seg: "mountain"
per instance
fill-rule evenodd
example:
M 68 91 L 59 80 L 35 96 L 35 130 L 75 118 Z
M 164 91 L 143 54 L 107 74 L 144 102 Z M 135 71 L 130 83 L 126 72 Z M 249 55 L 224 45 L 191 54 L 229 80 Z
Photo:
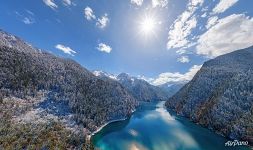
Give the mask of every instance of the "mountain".
M 137 105 L 135 98 L 131 96 L 125 88 L 115 80 L 103 80 L 95 76 L 86 69 L 71 59 L 67 59 L 58 57 L 33 47 L 19 38 L 1 30 L 0 33 L 0 90 L 1 122 L 0 127 L 1 133 L 7 133 L 5 139 L 6 144 L 15 145 L 14 143 L 8 143 L 8 136 L 18 134 L 20 130 L 16 129 L 19 125 L 20 129 L 27 128 L 23 126 L 25 123 L 26 126 L 31 125 L 32 133 L 40 135 L 39 129 L 33 127 L 43 127 L 53 121 L 53 124 L 60 124 L 62 130 L 67 130 L 72 133 L 76 133 L 77 127 L 81 127 L 80 133 L 87 135 L 94 131 L 107 122 L 116 119 L 121 119 L 127 117 L 134 110 Z M 12 122 L 9 126 L 13 126 L 13 130 L 9 129 L 5 124 Z M 34 144 L 43 144 L 43 140 Z M 15 141 L 21 140 L 18 144 L 24 142 L 20 138 Z M 79 143 L 74 140 L 74 145 Z M 67 135 L 64 139 L 71 136 Z M 50 143 L 58 140 L 52 140 Z M 69 140 L 70 146 L 72 143 Z M 2 140 L 0 143 L 4 143 Z
M 157 86 L 160 88 L 164 90 L 169 96 L 170 97 L 172 96 L 182 88 L 188 81 L 183 81 L 179 82 L 168 82 Z
M 103 71 L 93 71 L 93 74 L 98 77 L 102 79 L 108 79 L 109 78 L 113 80 L 117 80 L 117 76 L 114 75 Z
M 29 53 L 27 52 L 32 53 L 39 52 L 40 50 L 31 46 L 31 45 L 27 43 L 18 37 L 7 33 L 0 29 L 0 44 L 1 48 L 3 46 L 5 46 L 9 48 L 13 48 L 18 50 L 17 51 L 22 52 Z
M 253 46 L 245 49 L 239 50 L 223 55 L 211 60 L 207 61 L 197 73 L 192 80 L 188 83 L 166 102 L 166 106 L 171 109 L 173 109 L 180 114 L 190 118 L 191 120 L 216 131 L 232 139 L 238 139 L 247 140 L 253 144 Z
M 132 77 L 125 73 L 122 73 L 117 76 L 117 78 L 118 82 L 122 84 L 137 100 L 142 101 L 148 101 L 161 100 L 165 100 L 170 96 L 161 88 L 157 87 L 150 84 L 144 80 L 136 78 L 137 77 Z
M 98 77 L 104 80 L 108 80 L 109 79 L 114 80 L 118 82 L 124 86 L 128 91 L 128 92 L 132 94 L 134 98 L 135 98 L 139 101 L 150 101 L 161 100 L 165 100 L 167 99 L 178 91 L 185 83 L 186 82 L 174 82 L 166 83 L 161 85 L 155 86 L 142 79 L 135 77 L 133 77 L 126 73 L 122 73 L 118 75 L 114 75 L 103 71 L 93 71 L 93 74 Z

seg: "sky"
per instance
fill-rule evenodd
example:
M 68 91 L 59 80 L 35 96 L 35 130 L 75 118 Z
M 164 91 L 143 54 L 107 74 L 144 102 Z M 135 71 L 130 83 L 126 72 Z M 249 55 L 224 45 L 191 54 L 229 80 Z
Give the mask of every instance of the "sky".
M 172 81 L 183 81 L 191 79 L 205 61 L 227 53 L 253 45 L 253 0 L 21 0 L 0 0 L 0 28 L 10 33 L 20 37 L 32 45 L 61 57 L 70 58 L 76 61 L 89 70 L 102 70 L 109 73 L 118 74 L 123 72 L 128 73 L 133 76 L 137 76 L 150 82 L 157 85 Z

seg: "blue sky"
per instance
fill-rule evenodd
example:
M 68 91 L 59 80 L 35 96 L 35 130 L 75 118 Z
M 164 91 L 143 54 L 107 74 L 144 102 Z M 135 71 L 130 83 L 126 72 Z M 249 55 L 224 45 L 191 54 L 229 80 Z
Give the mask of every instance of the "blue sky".
M 200 67 L 204 61 L 235 50 L 253 45 L 253 12 L 252 8 L 253 4 L 253 0 L 145 0 L 35 0 L 9 0 L 7 1 L 1 0 L 0 11 L 0 28 L 10 33 L 15 34 L 34 46 L 49 51 L 58 56 L 70 58 L 75 60 L 89 70 L 103 70 L 110 73 L 116 74 L 124 72 L 141 77 L 155 84 L 160 84 L 169 81 L 176 81 L 189 80 Z

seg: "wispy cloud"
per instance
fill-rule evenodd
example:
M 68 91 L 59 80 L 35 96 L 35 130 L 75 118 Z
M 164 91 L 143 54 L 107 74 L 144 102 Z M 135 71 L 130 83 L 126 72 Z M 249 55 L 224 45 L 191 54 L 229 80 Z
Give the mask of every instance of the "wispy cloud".
M 112 50 L 112 48 L 110 46 L 103 43 L 99 43 L 97 49 L 102 52 L 110 53 Z
M 89 20 L 91 20 L 96 19 L 96 15 L 95 17 L 93 10 L 91 8 L 87 6 L 84 10 L 84 14 L 86 19 Z
M 217 16 L 213 16 L 213 17 L 208 18 L 208 19 L 206 26 L 207 30 L 208 29 L 212 26 L 216 24 L 218 20 L 218 17 Z
M 33 16 L 34 16 L 34 13 L 32 11 L 28 10 L 26 10 L 27 13 Z
M 102 29 L 106 27 L 108 24 L 110 20 L 109 21 L 108 14 L 104 14 L 100 19 L 99 17 L 96 23 L 96 27 L 97 26 Z
M 76 55 L 76 51 L 75 51 L 69 47 L 65 46 L 61 44 L 58 44 L 54 47 L 57 49 L 63 51 L 63 52 L 72 56 L 74 56 L 75 53 Z
M 168 0 L 152 0 L 152 6 L 155 7 L 166 7 L 168 3 Z
M 130 2 L 133 4 L 138 5 L 136 6 L 141 6 L 143 4 L 143 0 L 131 0 Z
M 231 52 L 235 50 L 247 47 L 253 45 L 253 18 L 245 15 L 246 14 L 232 14 L 222 18 L 220 18 L 224 12 L 236 4 L 240 0 L 219 0 L 217 4 L 213 7 L 205 5 L 203 0 L 190 0 L 185 11 L 177 18 L 171 26 L 169 31 L 167 47 L 168 49 L 175 48 L 177 54 L 181 55 L 186 53 L 190 47 L 197 49 L 194 53 L 212 58 L 217 56 Z M 176 60 L 180 62 L 188 63 L 188 59 L 184 56 L 182 56 Z M 206 25 L 204 27 L 203 25 L 202 21 L 206 21 Z M 200 23 L 197 29 L 197 25 L 201 18 L 201 25 Z
M 76 5 L 71 1 L 73 0 L 62 0 L 63 5 L 67 6 Z
M 252 45 L 253 45 L 253 18 L 248 17 L 243 14 L 233 14 L 231 15 L 226 17 L 218 20 L 218 23 L 212 27 L 207 31 L 199 37 L 198 41 L 197 50 L 197 54 L 199 54 L 207 56 L 212 58 L 223 54 L 231 52 L 235 50 L 248 47 Z
M 44 3 L 49 7 L 54 10 L 57 8 L 58 8 L 58 7 L 54 1 L 55 0 L 43 0 Z
M 32 24 L 35 23 L 34 19 L 26 17 L 25 16 L 23 20 L 22 20 L 24 23 L 30 25 L 28 24 Z
M 185 49 L 181 48 L 183 49 L 179 49 L 175 52 L 178 54 L 183 54 L 187 53 L 186 49 Z
M 202 65 L 195 65 L 193 66 L 188 70 L 189 71 L 183 74 L 178 72 L 168 72 L 162 73 L 156 78 L 152 81 L 150 82 L 154 85 L 160 85 L 170 82 L 181 82 L 190 81 L 194 76 L 200 69 Z
M 190 62 L 190 60 L 188 56 L 182 56 L 178 58 L 177 61 L 182 63 L 186 63 Z
M 232 7 L 233 5 L 239 1 L 240 0 L 220 0 L 220 1 L 213 10 L 214 11 L 212 12 L 216 14 L 225 12 L 228 8 Z
M 187 44 L 189 44 L 188 36 L 190 35 L 192 30 L 196 27 L 197 23 L 197 20 L 195 15 L 194 14 L 198 7 L 199 5 L 200 7 L 203 3 L 203 0 L 190 0 L 188 4 L 187 3 L 187 8 L 174 22 L 170 28 L 168 39 L 167 47 L 168 49 L 173 48 L 181 48 L 187 46 Z
M 26 10 L 22 13 L 18 13 L 20 12 L 15 11 L 15 15 L 17 16 L 19 20 L 23 22 L 24 24 L 29 25 L 34 24 L 36 22 L 34 18 L 35 14 L 34 16 L 34 13 L 28 10 Z
M 154 78 L 149 78 L 142 75 L 138 75 L 137 78 L 140 79 L 144 80 L 151 84 L 153 84 Z

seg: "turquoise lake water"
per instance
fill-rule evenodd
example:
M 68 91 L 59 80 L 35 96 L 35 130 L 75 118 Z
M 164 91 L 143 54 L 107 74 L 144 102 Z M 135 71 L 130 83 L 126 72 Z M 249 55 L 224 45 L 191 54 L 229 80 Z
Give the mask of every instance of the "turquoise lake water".
M 107 125 L 101 130 L 92 137 L 92 140 L 95 147 L 101 150 L 225 150 L 240 150 L 249 149 L 249 148 L 240 146 L 230 147 L 225 146 L 227 139 L 207 129 L 195 124 L 191 122 L 187 119 L 176 115 L 175 113 L 167 111 L 164 107 L 164 102 L 157 103 L 150 103 L 144 104 L 134 112 L 132 116 L 128 120 L 114 122 Z

